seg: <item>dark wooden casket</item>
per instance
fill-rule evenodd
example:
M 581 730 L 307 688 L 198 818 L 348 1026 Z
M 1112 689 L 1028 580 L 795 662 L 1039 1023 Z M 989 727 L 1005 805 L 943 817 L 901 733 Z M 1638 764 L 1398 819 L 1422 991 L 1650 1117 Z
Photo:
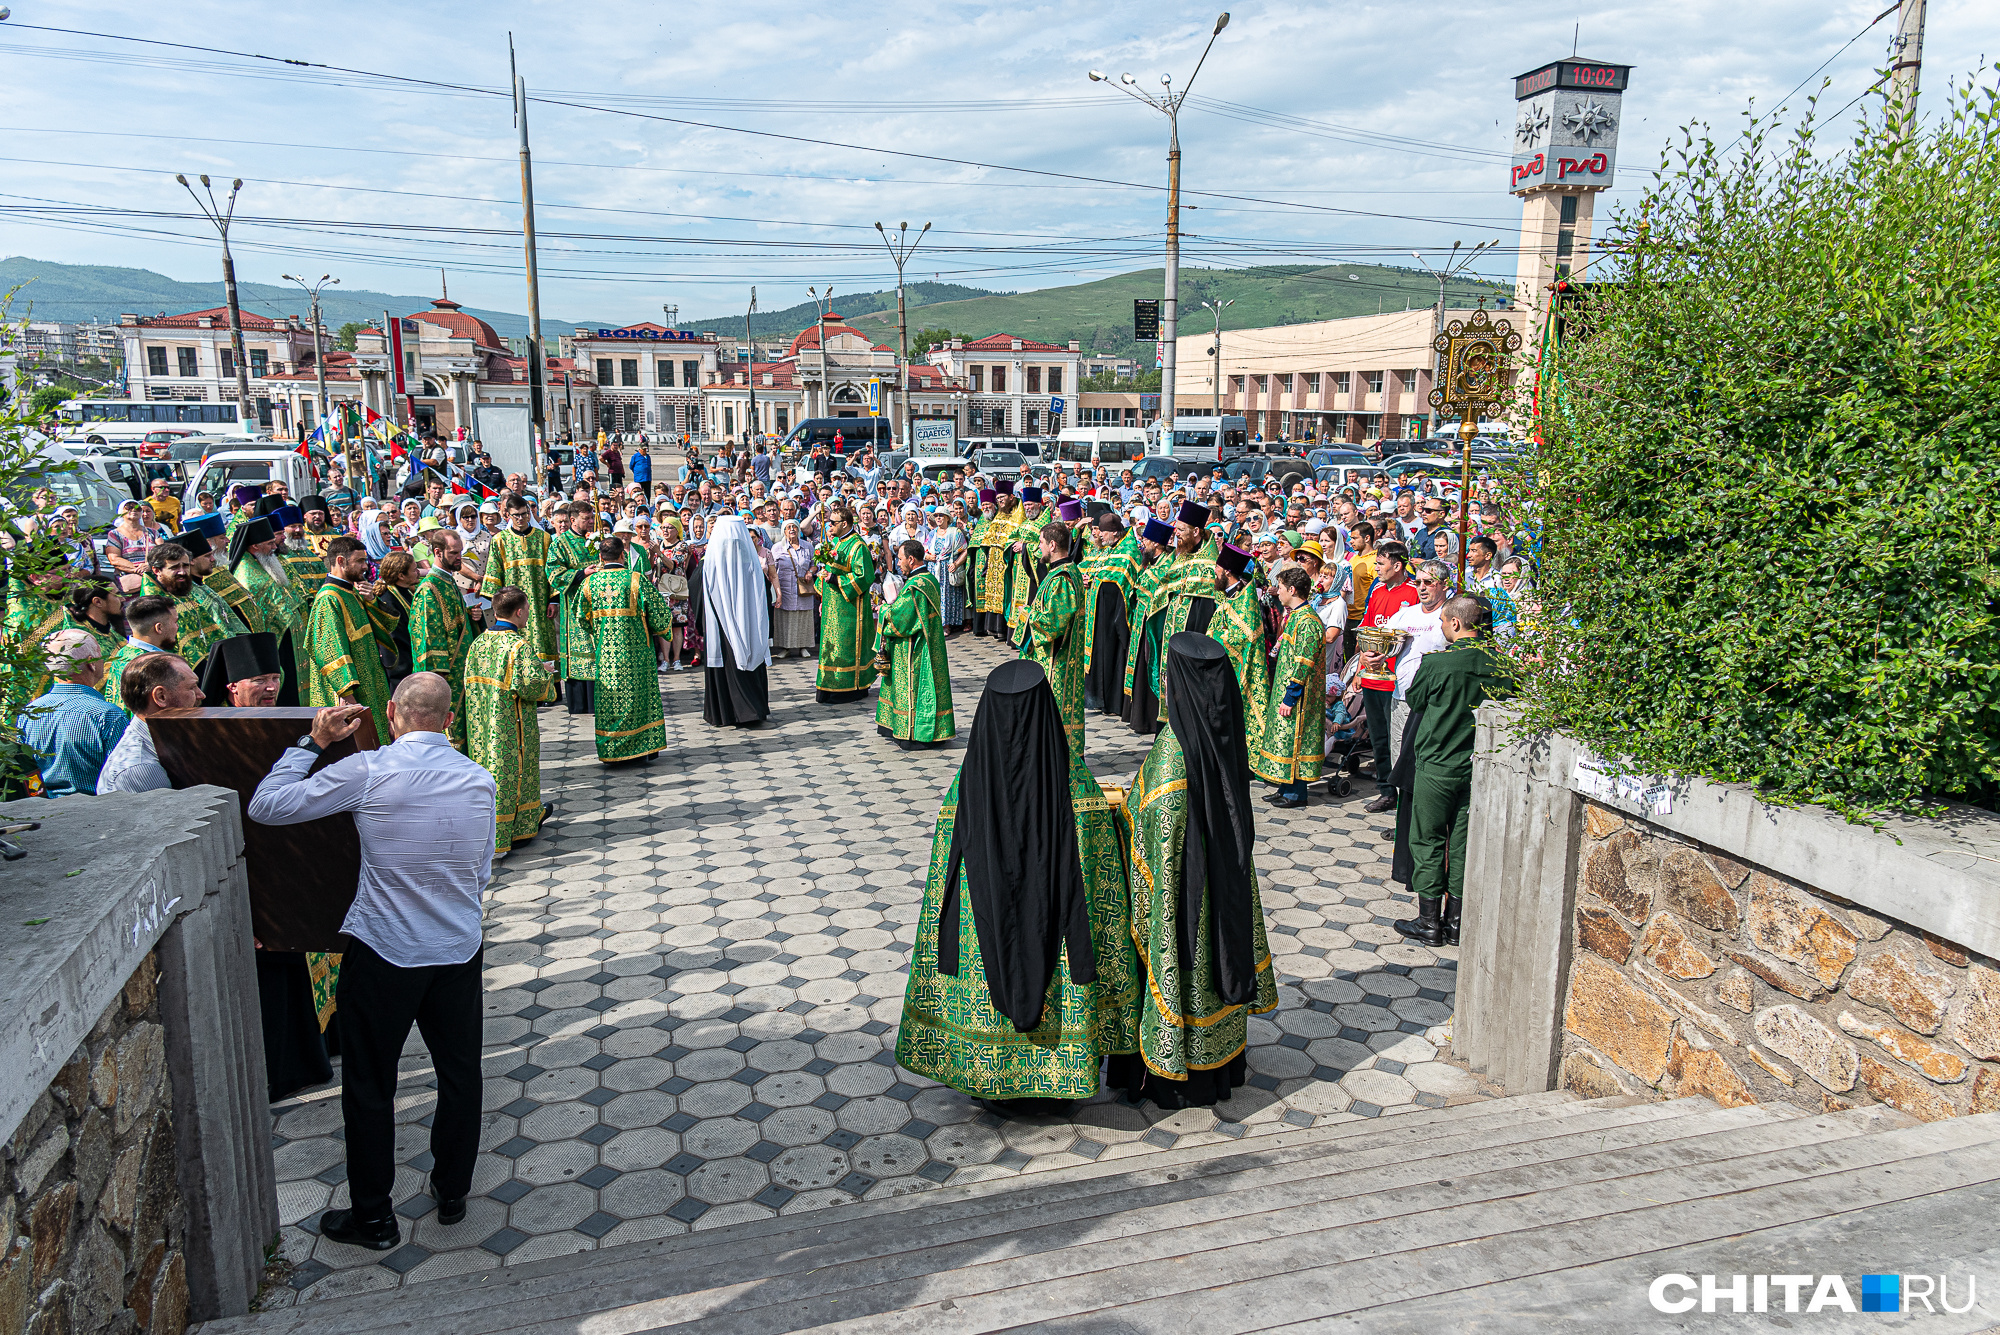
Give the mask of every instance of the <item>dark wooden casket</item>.
M 147 718 L 159 760 L 177 789 L 206 783 L 235 790 L 244 811 L 245 858 L 255 935 L 267 951 L 340 951 L 340 926 L 356 893 L 360 861 L 358 838 L 351 814 L 342 813 L 295 825 L 271 826 L 250 822 L 246 808 L 257 787 L 283 752 L 309 731 L 317 709 L 306 707 L 166 709 Z M 314 772 L 345 757 L 378 746 L 372 716 L 365 716 L 355 735 L 328 748 L 313 766 Z

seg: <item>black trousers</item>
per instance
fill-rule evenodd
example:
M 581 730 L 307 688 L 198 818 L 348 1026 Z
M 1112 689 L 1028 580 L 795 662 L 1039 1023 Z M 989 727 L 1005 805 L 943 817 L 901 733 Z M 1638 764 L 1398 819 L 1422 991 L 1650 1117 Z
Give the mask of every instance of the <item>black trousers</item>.
M 1379 797 L 1395 797 L 1396 790 L 1391 778 L 1391 771 L 1396 759 L 1391 753 L 1390 719 L 1392 710 L 1393 691 L 1363 688 L 1362 695 L 1374 759 L 1374 776 L 1377 782 Z
M 375 1221 L 391 1215 L 395 1164 L 394 1106 L 400 1059 L 412 1022 L 418 1027 L 436 1072 L 439 1098 L 431 1129 L 432 1179 L 441 1200 L 463 1197 L 469 1190 L 480 1138 L 483 948 L 462 964 L 405 968 L 390 964 L 365 943 L 354 938 L 343 956 L 335 995 L 342 1042 L 342 1103 L 351 1202 L 356 1220 Z

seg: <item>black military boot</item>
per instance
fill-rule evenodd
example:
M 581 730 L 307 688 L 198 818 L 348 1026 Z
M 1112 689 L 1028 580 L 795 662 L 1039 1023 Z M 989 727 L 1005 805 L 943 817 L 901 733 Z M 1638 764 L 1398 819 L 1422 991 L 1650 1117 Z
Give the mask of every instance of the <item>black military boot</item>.
M 1445 931 L 1441 916 L 1444 898 L 1419 896 L 1417 900 L 1419 917 L 1412 919 L 1396 920 L 1391 924 L 1396 931 L 1405 937 L 1434 948 L 1445 943 Z
M 1460 942 L 1460 926 L 1463 901 L 1461 896 L 1446 896 L 1443 923 L 1444 944 L 1457 947 Z

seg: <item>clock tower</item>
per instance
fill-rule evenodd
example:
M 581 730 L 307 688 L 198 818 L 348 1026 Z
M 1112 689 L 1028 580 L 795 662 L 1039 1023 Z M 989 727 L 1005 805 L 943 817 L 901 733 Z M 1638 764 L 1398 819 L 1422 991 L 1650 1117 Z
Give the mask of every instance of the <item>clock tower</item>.
M 1523 200 L 1522 231 L 1514 306 L 1529 315 L 1524 322 L 1531 337 L 1539 339 L 1553 285 L 1585 266 L 1596 196 L 1613 184 L 1622 101 L 1631 66 L 1572 58 L 1553 62 L 1517 77 L 1514 85 L 1517 102 L 1508 187 Z

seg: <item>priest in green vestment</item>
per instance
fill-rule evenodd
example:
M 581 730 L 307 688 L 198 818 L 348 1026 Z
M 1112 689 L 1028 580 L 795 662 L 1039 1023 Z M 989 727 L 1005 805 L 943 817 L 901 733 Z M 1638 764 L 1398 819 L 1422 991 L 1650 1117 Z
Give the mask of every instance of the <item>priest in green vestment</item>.
M 330 577 L 313 602 L 298 657 L 302 704 L 315 707 L 355 702 L 369 706 L 379 738 L 391 738 L 386 712 L 389 690 L 381 653 L 395 654 L 394 633 L 397 617 L 374 600 L 379 588 L 366 582 L 368 555 L 359 539 L 343 536 L 328 543 L 325 561 Z
M 592 710 L 592 684 L 594 677 L 592 639 L 582 621 L 583 604 L 582 586 L 587 569 L 598 559 L 595 544 L 590 534 L 598 519 L 592 505 L 580 500 L 555 511 L 565 529 L 550 543 L 547 559 L 548 580 L 558 607 L 557 630 L 559 673 L 563 682 L 563 696 L 569 714 L 589 714 Z
M 1248 577 L 1251 554 L 1226 543 L 1218 551 L 1209 589 L 1180 595 L 1190 604 L 1169 615 L 1168 624 L 1209 635 L 1225 648 L 1237 677 L 1244 710 L 1243 731 L 1253 747 L 1262 734 L 1265 704 L 1269 693 L 1269 671 L 1263 615 L 1255 586 Z
M 1037 560 L 1044 573 L 1023 622 L 1020 656 L 1041 663 L 1052 687 L 1072 752 L 1081 755 L 1084 744 L 1084 675 L 1089 644 L 1083 611 L 1083 586 L 1079 567 L 1070 561 L 1071 530 L 1057 522 L 1043 525 L 1037 537 Z
M 1088 645 L 1085 682 L 1085 709 L 1115 715 L 1119 714 L 1123 698 L 1123 675 L 1130 634 L 1130 615 L 1144 564 L 1137 530 L 1128 530 L 1107 503 L 1095 502 L 1099 509 L 1085 532 L 1093 548 L 1081 566 L 1084 588 L 1082 612 Z
M 1327 626 L 1309 604 L 1312 592 L 1311 579 L 1302 568 L 1292 567 L 1280 570 L 1274 578 L 1286 615 L 1264 718 L 1251 750 L 1252 774 L 1279 788 L 1265 799 L 1288 809 L 1307 805 L 1307 785 L 1320 777 L 1323 760 Z
M 1168 642 L 1164 681 L 1167 725 L 1157 736 L 1130 793 L 1133 936 L 1139 948 L 1144 987 L 1139 1023 L 1139 1058 L 1113 1059 L 1109 1079 L 1132 1096 L 1169 1108 L 1214 1105 L 1247 1080 L 1247 1017 L 1276 1009 L 1278 1001 L 1253 857 L 1255 827 L 1249 802 L 1247 752 L 1236 676 L 1222 645 L 1204 635 L 1183 631 Z
M 549 609 L 552 597 L 547 566 L 550 542 L 549 535 L 533 526 L 530 508 L 526 499 L 508 492 L 501 501 L 505 526 L 493 537 L 480 587 L 481 596 L 490 599 L 503 587 L 512 586 L 521 589 L 529 601 L 516 627 L 535 655 L 546 663 L 557 660 L 557 641 Z
M 142 580 L 141 593 L 167 596 L 174 601 L 178 627 L 178 652 L 199 674 L 203 662 L 216 643 L 236 635 L 249 633 L 249 629 L 221 599 L 199 581 L 205 567 L 212 564 L 207 535 L 191 529 L 152 549 L 147 555 L 148 575 Z
M 1045 505 L 1042 489 L 1034 486 L 1022 486 L 1019 490 L 1020 521 L 1015 527 L 1006 550 L 1009 574 L 1006 626 L 1010 643 L 1025 643 L 1023 631 L 1034 594 L 1045 571 L 1038 542 L 1039 534 L 1053 519 L 1053 511 Z
M 40 644 L 62 629 L 82 629 L 96 637 L 107 658 L 116 651 L 119 639 L 110 629 L 108 617 L 117 615 L 117 590 L 106 582 L 88 579 L 61 565 L 30 575 L 22 548 L 14 553 L 16 568 L 9 572 L 10 595 L 6 617 L 7 642 L 17 648 Z M 11 719 L 23 706 L 45 694 L 56 680 L 47 666 L 37 666 L 24 684 L 10 691 L 4 705 Z M 86 609 L 94 604 L 107 619 L 102 628 L 94 623 Z
M 229 554 L 232 575 L 254 606 L 261 629 L 282 638 L 300 628 L 306 608 L 290 572 L 276 554 L 280 541 L 270 517 L 257 517 L 243 522 L 231 536 Z
M 465 656 L 463 680 L 468 756 L 492 774 L 497 784 L 495 857 L 505 857 L 513 846 L 536 837 L 549 811 L 541 799 L 539 781 L 540 741 L 537 705 L 555 700 L 559 689 L 539 650 L 522 629 L 534 599 L 521 589 L 510 585 L 493 590 L 490 627 L 474 639 Z
M 1151 588 L 1143 588 L 1138 617 L 1134 620 L 1125 673 L 1123 716 L 1136 732 L 1149 736 L 1160 727 L 1160 676 L 1166 642 L 1183 628 L 1193 607 L 1192 599 L 1212 594 L 1219 543 L 1205 531 L 1209 518 L 1208 508 L 1192 502 L 1183 503 L 1171 529 L 1170 546 L 1153 567 Z M 1155 534 L 1154 521 L 1148 521 L 1147 535 Z
M 300 623 L 327 575 L 322 556 L 309 542 L 304 507 L 296 505 L 286 505 L 269 516 L 281 539 L 275 554 L 290 578 L 297 597 Z M 325 502 L 316 498 L 307 498 L 320 506 L 323 514 Z
M 1018 504 L 1011 495 L 1011 483 L 1006 483 L 1007 491 L 982 489 L 979 494 L 982 509 L 992 506 L 994 511 L 975 526 L 971 540 L 973 552 L 970 592 L 973 634 L 978 637 L 1005 638 L 1009 574 L 1007 551 L 1019 519 Z
M 438 529 L 428 536 L 434 559 L 433 568 L 420 579 L 411 598 L 408 625 L 413 672 L 431 671 L 445 678 L 452 688 L 453 714 L 448 736 L 453 745 L 464 751 L 466 740 L 463 676 L 464 659 L 472 637 L 470 620 L 455 576 L 463 567 L 463 547 L 456 529 Z
M 876 716 L 877 729 L 905 750 L 941 745 L 956 735 L 947 649 L 941 615 L 941 588 L 928 567 L 922 543 L 906 539 L 894 552 L 904 581 L 895 599 L 884 608 L 880 619 L 878 662 L 886 658 Z
M 876 571 L 868 543 L 855 532 L 852 512 L 842 505 L 830 507 L 824 520 L 827 537 L 817 548 L 815 586 L 822 603 L 815 697 L 818 704 L 841 703 L 865 697 L 876 676 L 873 655 L 876 642 L 875 619 L 870 590 Z
M 993 669 L 979 703 L 962 767 L 947 791 L 938 817 L 896 1051 L 898 1065 L 1011 1113 L 1041 1114 L 1098 1092 L 1103 1058 L 1136 1050 L 1139 988 L 1118 808 L 1069 746 L 1045 671 L 1033 660 L 1017 659 Z
M 577 594 L 580 630 L 590 637 L 595 676 L 594 702 L 596 751 L 600 762 L 611 763 L 641 759 L 657 754 L 666 745 L 662 701 L 658 677 L 663 641 L 673 633 L 672 610 L 645 575 L 627 565 L 624 541 L 614 534 L 603 534 L 596 543 L 597 562 L 587 568 Z

